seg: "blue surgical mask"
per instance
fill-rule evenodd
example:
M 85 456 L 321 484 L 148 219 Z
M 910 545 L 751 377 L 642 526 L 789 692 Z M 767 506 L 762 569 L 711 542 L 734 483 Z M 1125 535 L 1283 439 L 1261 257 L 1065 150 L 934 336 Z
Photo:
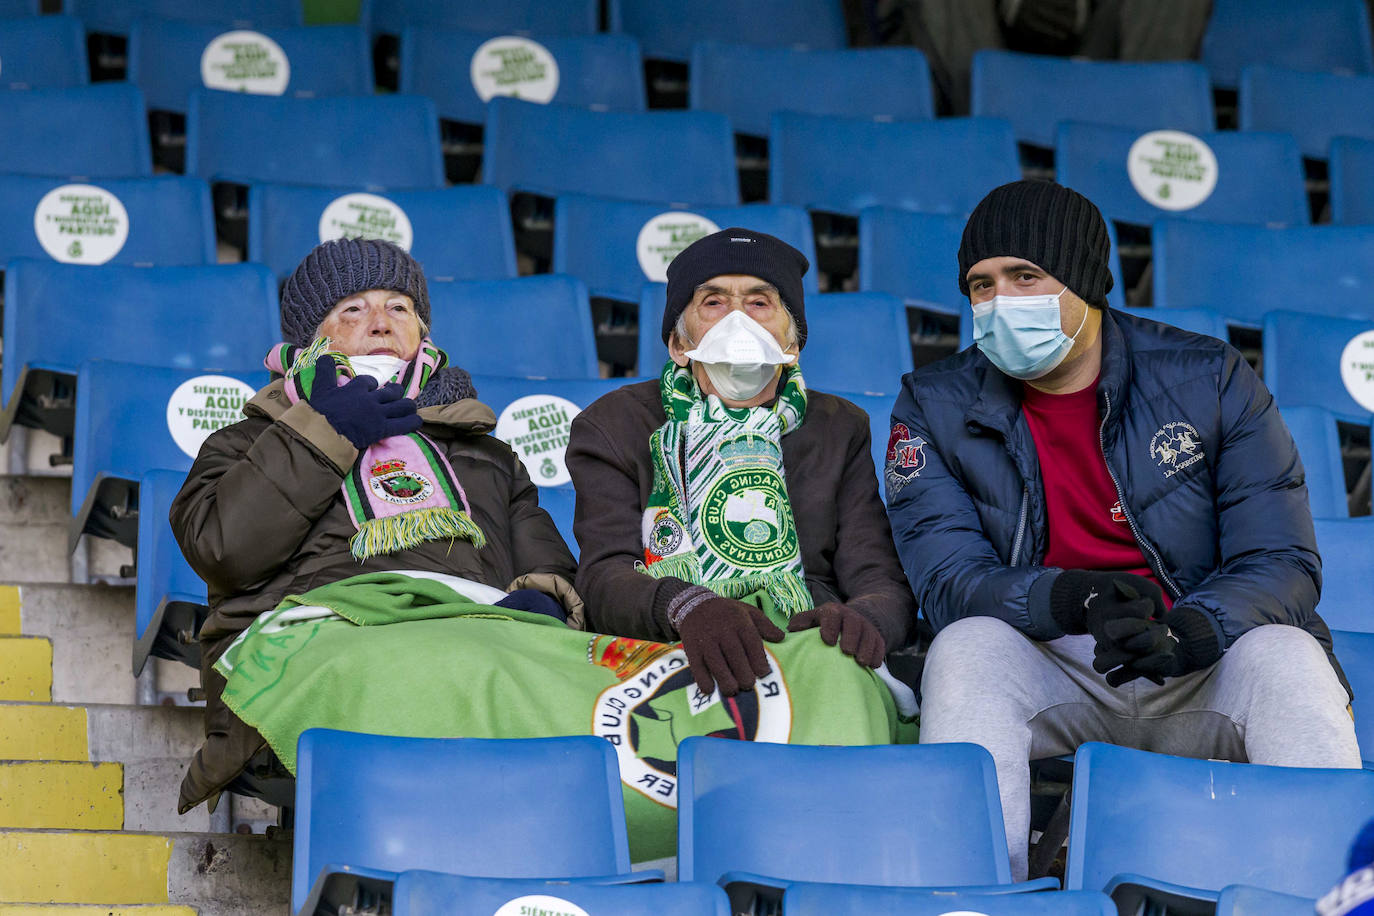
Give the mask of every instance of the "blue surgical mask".
M 1004 374 L 1022 380 L 1038 379 L 1052 371 L 1066 358 L 1086 320 L 1086 309 L 1079 327 L 1071 337 L 1062 332 L 1060 298 L 1067 288 L 1058 294 L 1031 296 L 997 296 L 972 308 L 975 343 L 988 359 Z

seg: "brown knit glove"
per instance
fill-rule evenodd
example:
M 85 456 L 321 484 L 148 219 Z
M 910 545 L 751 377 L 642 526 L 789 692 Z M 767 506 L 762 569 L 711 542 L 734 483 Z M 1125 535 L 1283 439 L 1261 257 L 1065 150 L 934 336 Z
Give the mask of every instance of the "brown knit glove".
M 854 608 L 838 602 L 828 602 L 816 608 L 796 614 L 788 622 L 788 632 L 794 632 L 813 627 L 819 627 L 822 640 L 828 645 L 835 646 L 838 640 L 841 651 L 867 667 L 876 668 L 883 663 L 886 653 L 885 640 L 874 623 Z
M 708 695 L 718 686 L 723 697 L 733 696 L 743 689 L 752 689 L 757 677 L 766 676 L 772 669 L 763 648 L 763 641 L 781 642 L 786 635 L 756 607 L 733 599 L 712 597 L 697 604 L 681 617 L 677 625 L 683 648 L 698 689 Z

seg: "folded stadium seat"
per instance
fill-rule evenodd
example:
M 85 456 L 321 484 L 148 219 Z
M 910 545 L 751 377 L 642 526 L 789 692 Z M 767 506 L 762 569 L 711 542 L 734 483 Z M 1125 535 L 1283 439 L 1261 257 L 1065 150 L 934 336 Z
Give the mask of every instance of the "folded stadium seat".
M 1217 87 L 1235 88 L 1245 66 L 1263 64 L 1300 70 L 1368 73 L 1374 70 L 1374 52 L 1371 48 L 1370 22 L 1363 0 L 1307 0 L 1297 5 L 1288 0 L 1213 0 L 1209 23 L 1202 39 L 1201 58 Z
M 1216 916 L 1310 916 L 1315 910 L 1316 899 L 1285 894 L 1245 885 L 1237 884 L 1222 889 L 1217 901 Z
M 97 270 L 84 266 L 23 259 L 7 264 L 4 285 L 4 359 L 0 369 L 0 394 L 6 403 L 0 418 L 0 442 L 7 436 L 12 425 L 39 427 L 64 437 L 73 434 L 74 415 L 71 390 L 78 368 L 88 359 L 119 357 L 134 358 L 149 366 L 256 370 L 271 345 L 280 339 L 276 286 L 267 268 L 253 264 L 205 266 L 140 267 L 106 265 Z
M 0 62 L 4 63 L 0 75 L 0 89 L 68 88 L 86 85 L 89 81 L 85 37 L 81 22 L 74 17 L 50 15 L 0 20 Z M 0 8 L 0 16 L 10 15 Z
M 575 560 L 579 557 L 580 552 L 578 543 L 574 535 L 573 528 L 576 493 L 571 486 L 542 488 L 539 492 L 539 504 L 552 518 L 560 534 Z
M 196 669 L 200 668 L 200 648 L 194 637 L 208 612 L 206 586 L 188 565 L 173 534 L 168 517 L 171 504 L 186 479 L 186 471 L 160 469 L 147 472 L 139 481 L 138 494 L 139 501 L 135 598 L 135 638 L 132 648 L 132 670 L 135 677 L 141 674 L 150 656 L 184 663 Z
M 1331 142 L 1329 164 L 1331 222 L 1339 224 L 1374 224 L 1374 141 L 1348 137 L 1337 137 Z
M 1297 72 L 1269 67 L 1247 67 L 1242 71 L 1239 92 L 1238 124 L 1242 131 L 1279 131 L 1293 135 L 1303 156 L 1309 159 L 1322 160 L 1327 157 L 1332 140 L 1338 136 L 1353 136 L 1374 139 L 1374 122 L 1361 114 L 1374 110 L 1374 75 Z
M 431 302 L 434 340 L 449 353 L 450 362 L 476 374 L 595 379 L 599 376 L 587 289 L 579 279 L 561 275 L 543 275 L 506 280 L 484 281 L 448 281 L 430 277 L 428 289 Z
M 1228 341 L 1228 327 L 1225 317 L 1216 311 L 1205 309 L 1185 309 L 1139 308 L 1119 306 L 1112 306 L 1119 312 L 1163 323 L 1191 332 L 1216 338 L 1224 341 Z
M 0 264 L 16 258 L 52 259 L 68 263 L 172 266 L 216 263 L 213 216 L 208 185 L 200 179 L 169 175 L 141 178 L 68 181 L 54 178 L 0 175 Z
M 1374 517 L 1364 516 L 1356 518 L 1314 519 L 1318 546 L 1323 562 L 1323 588 L 1317 611 L 1330 628 L 1363 633 L 1374 633 L 1374 608 L 1369 601 L 1369 596 L 1374 593 L 1374 566 L 1369 559 L 1374 549 Z M 1366 753 L 1374 752 L 1374 745 L 1368 745 Z
M 834 916 L 838 914 L 877 913 L 900 913 L 904 916 L 952 916 L 956 912 L 986 916 L 1116 916 L 1117 910 L 1109 897 L 1102 893 L 1085 891 L 989 895 L 955 893 L 935 895 L 919 889 L 907 888 L 796 883 L 790 886 L 783 896 L 783 913 L 787 916 Z
M 1367 424 L 1374 415 L 1374 316 L 1363 320 L 1320 316 L 1290 311 L 1274 311 L 1265 315 L 1263 325 L 1263 375 L 1265 383 L 1279 406 L 1320 405 L 1334 414 L 1337 419 L 1348 423 Z
M 878 491 L 880 498 L 885 499 L 885 489 L 883 483 L 883 472 L 886 461 L 886 453 L 892 427 L 891 414 L 897 396 L 840 393 L 842 397 L 859 407 L 868 415 L 870 428 L 870 446 L 876 474 L 878 478 Z
M 103 0 L 63 0 L 64 11 L 78 17 L 89 32 L 127 36 L 136 20 L 148 17 L 217 24 L 239 28 L 274 29 L 304 25 L 304 4 L 299 0 L 201 0 L 195 3 L 186 3 L 181 0 L 123 0 L 113 3 Z
M 1365 267 L 1374 261 L 1374 228 L 1342 226 L 1294 226 L 1279 228 L 1170 219 L 1153 224 L 1153 301 L 1156 308 L 1214 308 L 1235 322 L 1259 326 L 1265 313 L 1279 308 L 1329 315 L 1374 315 L 1374 278 Z
M 515 913 L 521 904 L 531 907 L 526 911 L 553 914 L 603 913 L 619 916 L 730 916 L 729 901 L 723 890 L 711 884 L 682 882 L 609 886 L 581 885 L 525 879 L 476 878 L 421 871 L 402 872 L 395 884 L 392 916 L 429 916 L 438 912 L 451 916 L 490 916 L 494 913 Z
M 1192 135 L 1203 147 L 1167 133 L 1154 139 L 1133 129 L 1067 122 L 1059 126 L 1055 156 L 1057 181 L 1086 195 L 1111 220 L 1145 226 L 1163 218 L 1191 218 L 1218 222 L 1297 225 L 1310 223 L 1301 156 L 1293 137 L 1278 133 L 1205 132 Z M 1195 179 L 1199 165 L 1206 172 L 1202 180 Z
M 1332 629 L 1332 635 L 1335 652 L 1354 694 L 1352 705 L 1357 742 L 1361 750 L 1365 770 L 1374 770 L 1374 632 L 1356 632 Z
M 360 911 L 390 897 L 391 885 L 402 871 L 422 870 L 500 878 L 599 879 L 597 883 L 631 883 L 662 878 L 662 872 L 631 872 L 621 783 L 614 748 L 606 740 L 591 735 L 534 739 L 431 739 L 378 736 L 312 728 L 301 734 L 298 746 L 292 893 L 292 913 L 336 912 L 345 905 Z
M 667 349 L 661 334 L 662 319 L 666 306 L 666 283 L 647 283 L 642 286 L 638 312 L 638 343 L 636 365 L 638 375 L 642 377 L 659 377 L 668 358 Z
M 0 146 L 0 172 L 67 177 L 80 175 L 86 178 L 145 177 L 152 174 L 147 118 L 142 93 L 135 87 L 120 82 L 63 89 L 39 89 L 6 93 L 0 109 L 0 135 L 6 139 Z
M 513 278 L 518 274 L 506 195 L 496 189 L 480 185 L 405 191 L 319 188 L 284 184 L 254 184 L 249 187 L 247 259 L 267 265 L 282 282 L 318 243 L 332 238 L 364 236 L 388 239 L 406 248 L 422 265 L 430 280 L 445 279 L 463 280 Z
M 373 0 L 371 15 L 373 31 L 378 33 L 400 35 L 407 26 L 426 27 L 437 26 L 487 32 L 514 32 L 538 35 L 595 35 L 599 29 L 599 0 L 461 0 Z
M 18 18 L 28 16 L 38 16 L 41 12 L 41 0 L 0 0 L 0 17 L 7 18 Z
M 511 192 L 520 191 L 549 196 L 565 193 L 580 193 L 625 199 L 692 203 L 699 206 L 731 206 L 740 203 L 733 142 L 728 118 L 707 112 L 667 111 L 636 113 L 593 111 L 561 105 L 541 105 L 498 96 L 489 102 L 485 132 L 484 181 Z
M 846 45 L 846 31 L 841 5 L 827 0 L 760 0 L 750 3 L 738 3 L 731 0 L 610 0 L 608 9 L 612 31 L 623 31 L 638 39 L 647 58 L 684 62 L 688 61 L 697 42 L 725 38 L 748 38 L 752 44 L 809 49 L 843 49 Z M 767 74 L 753 74 L 755 80 Z
M 1280 412 L 1297 446 L 1304 470 L 1312 514 L 1317 519 L 1347 519 L 1350 514 L 1346 490 L 1339 432 L 1336 417 L 1324 408 L 1312 406 L 1289 406 L 1280 408 Z M 1374 540 L 1368 547 L 1374 550 Z
M 808 387 L 843 395 L 847 392 L 895 396 L 899 389 L 902 376 L 913 368 L 905 305 L 900 298 L 883 293 L 831 293 L 808 297 L 806 311 L 808 341 L 800 362 Z
M 736 912 L 747 912 L 750 901 L 775 902 L 794 881 L 920 887 L 1015 893 L 1055 888 L 1059 882 L 1049 878 L 1013 885 L 992 757 L 983 748 L 970 744 L 823 747 L 687 738 L 678 747 L 678 878 L 687 881 L 714 881 L 727 889 Z M 917 806 L 892 803 L 912 786 L 922 786 L 923 803 Z
M 1342 879 L 1349 845 L 1374 809 L 1374 771 L 1267 766 L 1170 756 L 1090 741 L 1080 746 L 1075 756 L 1071 819 L 1065 887 L 1072 890 L 1102 890 L 1111 895 L 1122 912 L 1135 912 L 1142 901 L 1156 902 L 1183 912 L 1209 912 L 1222 888 L 1238 882 L 1290 894 L 1317 898 Z

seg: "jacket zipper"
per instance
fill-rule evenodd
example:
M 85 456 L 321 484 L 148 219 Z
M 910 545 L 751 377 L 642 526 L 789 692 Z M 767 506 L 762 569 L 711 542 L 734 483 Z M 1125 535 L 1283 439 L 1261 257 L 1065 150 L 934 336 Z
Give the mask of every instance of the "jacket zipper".
M 1020 565 L 1020 553 L 1024 538 L 1028 515 L 1029 495 L 1029 486 L 1023 483 L 1023 492 L 1017 529 L 1011 552 L 1011 566 Z
M 1181 596 L 1182 592 L 1165 571 L 1162 559 L 1147 539 L 1143 537 L 1128 506 L 1118 479 L 1107 458 L 1105 448 L 1105 425 L 1111 411 L 1110 395 L 1104 393 L 1106 408 L 1099 427 L 1099 446 L 1110 477 L 1114 485 L 1121 506 L 1136 543 L 1144 548 L 1148 553 L 1147 561 L 1152 558 L 1151 568 L 1159 579 L 1163 582 L 1170 591 L 1175 601 Z

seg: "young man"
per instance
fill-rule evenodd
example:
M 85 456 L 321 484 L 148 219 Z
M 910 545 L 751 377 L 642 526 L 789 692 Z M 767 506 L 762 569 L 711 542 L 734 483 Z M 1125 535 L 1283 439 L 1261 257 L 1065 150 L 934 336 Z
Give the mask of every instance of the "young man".
M 1100 740 L 1166 753 L 1298 766 L 1359 767 L 1361 762 L 1328 629 L 1315 612 L 1321 574 L 1301 464 L 1272 398 L 1239 353 L 1224 342 L 1107 310 L 1104 298 L 1111 287 L 1106 226 L 1095 206 L 1076 192 L 1050 182 L 1022 180 L 993 190 L 970 216 L 959 251 L 960 287 L 971 299 L 976 347 L 907 375 L 895 408 L 885 476 L 893 537 L 918 603 L 937 632 L 923 674 L 922 742 L 979 742 L 995 758 L 1015 878 L 1027 877 L 1029 760 L 1073 752 L 1083 741 Z

